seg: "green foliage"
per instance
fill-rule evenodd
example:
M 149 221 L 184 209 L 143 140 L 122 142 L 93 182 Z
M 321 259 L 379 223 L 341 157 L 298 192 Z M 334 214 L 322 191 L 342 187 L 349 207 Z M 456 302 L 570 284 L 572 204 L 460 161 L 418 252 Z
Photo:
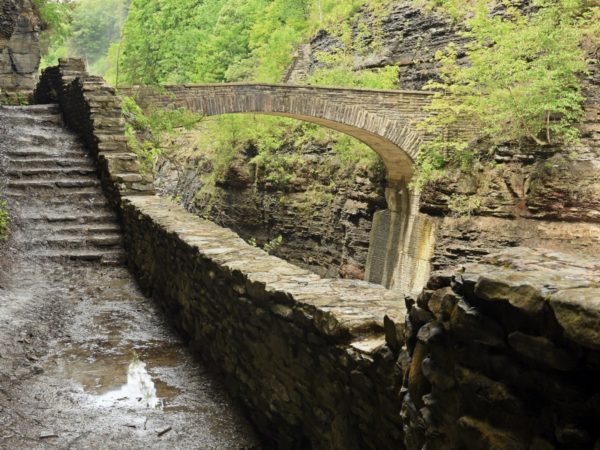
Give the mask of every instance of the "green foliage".
M 42 69 L 51 65 L 55 65 L 60 57 L 68 56 L 65 44 L 71 33 L 71 17 L 73 5 L 71 2 L 61 2 L 50 0 L 34 0 L 33 3 L 38 12 L 44 24 L 44 29 L 40 41 L 44 55 L 40 65 Z
M 153 109 L 147 112 L 143 112 L 132 97 L 123 97 L 121 108 L 126 121 L 125 131 L 130 149 L 135 153 L 143 164 L 146 170 L 152 170 L 162 152 L 161 144 L 164 134 L 172 132 L 176 129 L 181 128 L 189 130 L 197 124 L 202 118 L 196 114 L 192 113 L 185 109 L 169 110 Z
M 57 64 L 58 58 L 73 56 L 81 57 L 85 60 L 91 73 L 102 75 L 109 74 L 111 79 L 115 78 L 115 74 L 118 57 L 115 52 L 114 45 L 119 42 L 122 27 L 127 15 L 130 0 L 77 0 L 65 2 L 59 2 L 47 0 L 35 0 L 42 12 L 42 15 L 49 24 L 49 30 L 45 33 L 43 39 L 45 54 L 42 61 L 42 68 Z
M 347 166 L 351 165 L 361 167 L 366 169 L 371 168 L 380 163 L 380 159 L 376 153 L 369 147 L 365 144 L 358 142 L 353 138 L 347 135 L 339 134 L 333 143 L 332 148 L 340 158 L 341 162 Z
M 437 177 L 448 167 L 467 169 L 476 156 L 469 144 L 469 133 L 457 133 L 456 130 L 467 127 L 476 130 L 481 142 L 486 143 L 489 150 L 501 142 L 531 142 L 538 145 L 575 142 L 578 137 L 578 124 L 582 116 L 582 96 L 579 76 L 587 71 L 585 55 L 580 46 L 582 40 L 587 6 L 585 0 L 540 0 L 536 2 L 537 12 L 526 15 L 509 3 L 503 15 L 491 15 L 486 3 L 480 0 L 469 10 L 471 15 L 466 21 L 467 31 L 462 34 L 468 39 L 465 49 L 469 64 L 461 64 L 458 60 L 459 49 L 454 44 L 436 55 L 440 65 L 440 79 L 429 83 L 425 88 L 436 91 L 430 108 L 434 114 L 420 125 L 425 132 L 438 136 L 433 142 L 425 144 L 419 162 L 418 184 Z
M 387 66 L 381 69 L 353 71 L 349 63 L 353 56 L 349 55 L 335 60 L 335 63 L 323 68 L 317 69 L 308 81 L 312 84 L 327 86 L 341 86 L 380 89 L 396 89 L 399 76 L 399 68 L 396 66 Z
M 90 65 L 105 57 L 111 44 L 119 41 L 122 27 L 127 15 L 129 0 L 78 0 L 72 14 L 70 45 L 76 55 L 84 58 Z
M 362 5 L 367 9 L 352 17 L 357 12 L 357 10 L 346 5 L 345 13 L 351 17 L 336 26 L 329 29 L 330 33 L 336 38 L 338 44 L 336 48 L 331 51 L 321 53 L 316 56 L 323 66 L 316 70 L 309 80 L 311 84 L 331 86 L 342 86 L 381 89 L 397 89 L 399 74 L 399 66 L 387 66 L 383 68 L 374 70 L 356 69 L 354 61 L 357 55 L 364 57 L 381 50 L 382 29 L 381 24 L 388 11 L 387 5 L 391 2 L 383 0 L 373 0 Z
M 268 242 L 263 246 L 263 250 L 269 254 L 271 254 L 279 248 L 283 243 L 283 237 L 279 234 L 277 237 L 273 239 Z
M 448 201 L 448 206 L 450 210 L 454 215 L 459 216 L 469 216 L 478 210 L 481 206 L 481 198 L 476 195 L 452 194 Z
M 248 80 L 278 83 L 291 60 L 296 46 L 304 41 L 321 26 L 335 31 L 343 22 L 365 5 L 375 17 L 383 17 L 384 7 L 390 0 L 354 0 L 342 2 L 331 0 L 207 0 L 200 2 L 193 0 L 133 0 L 123 34 L 122 66 L 125 82 L 133 84 L 240 81 Z M 391 87 L 390 79 L 398 79 L 393 68 L 380 72 L 367 72 L 349 80 L 338 75 L 340 83 L 350 86 Z M 336 81 L 336 77 L 320 74 L 314 82 L 329 83 Z M 343 70 L 352 69 L 344 59 Z
M 284 241 L 282 236 L 278 235 L 277 237 L 264 244 L 262 247 L 263 250 L 269 254 L 271 254 L 278 249 L 282 245 Z M 252 237 L 248 240 L 248 244 L 254 247 L 259 247 L 256 238 Z
M 34 7 L 36 8 L 39 13 L 40 17 L 44 23 L 46 29 L 50 30 L 55 36 L 65 39 L 70 34 L 69 22 L 71 7 L 70 2 L 64 2 L 49 0 L 33 0 Z
M 7 205 L 5 201 L 0 200 L 0 241 L 5 240 L 8 234 L 10 222 L 10 217 L 7 209 Z

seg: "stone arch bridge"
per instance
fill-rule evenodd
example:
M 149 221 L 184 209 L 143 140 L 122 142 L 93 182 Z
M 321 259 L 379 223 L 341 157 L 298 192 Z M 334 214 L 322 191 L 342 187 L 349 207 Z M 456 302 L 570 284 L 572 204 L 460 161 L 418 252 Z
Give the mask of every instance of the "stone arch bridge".
M 132 96 L 144 106 L 171 108 L 183 108 L 208 116 L 238 113 L 252 113 L 288 117 L 319 124 L 354 137 L 363 142 L 380 155 L 387 169 L 388 183 L 386 190 L 387 210 L 378 212 L 374 218 L 366 275 L 368 280 L 392 288 L 398 288 L 405 292 L 415 292 L 423 286 L 429 274 L 434 244 L 434 227 L 429 219 L 418 213 L 418 194 L 409 190 L 408 183 L 414 172 L 414 164 L 422 143 L 428 138 L 422 135 L 415 125 L 429 115 L 426 108 L 431 102 L 432 93 L 419 91 L 402 91 L 263 84 L 232 83 L 201 85 L 170 85 L 159 88 L 132 87 L 119 89 L 121 94 Z
M 289 117 L 318 124 L 352 136 L 363 142 L 380 155 L 387 169 L 390 184 L 405 184 L 413 174 L 414 162 L 424 138 L 415 125 L 427 116 L 426 106 L 430 104 L 432 93 L 420 91 L 401 91 L 265 84 L 230 83 L 232 84 L 185 85 L 165 85 L 159 90 L 141 87 L 121 88 L 121 93 L 136 97 L 146 104 L 174 108 L 184 108 L 208 116 L 238 113 L 250 113 Z

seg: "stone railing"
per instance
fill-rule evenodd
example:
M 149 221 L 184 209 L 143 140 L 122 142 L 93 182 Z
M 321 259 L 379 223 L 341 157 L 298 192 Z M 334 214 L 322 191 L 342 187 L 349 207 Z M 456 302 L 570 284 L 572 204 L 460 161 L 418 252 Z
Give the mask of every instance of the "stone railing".
M 99 162 L 101 175 L 122 219 L 129 262 L 143 289 L 153 296 L 207 362 L 219 372 L 228 388 L 249 410 L 251 418 L 267 440 L 284 449 L 423 449 L 506 449 L 599 448 L 600 398 L 600 268 L 597 261 L 518 248 L 469 266 L 450 275 L 434 275 L 417 301 L 399 299 L 394 292 L 364 282 L 322 279 L 245 243 L 235 233 L 193 216 L 169 200 L 150 195 L 132 195 L 152 191 L 138 191 L 119 174 L 139 175 L 134 161 L 120 158 L 113 164 L 111 155 L 127 155 L 124 140 L 107 138 L 122 135 L 120 120 L 104 122 L 103 118 L 119 119 L 119 108 L 112 91 L 95 78 L 86 77 L 78 64 L 64 60 L 59 68 L 46 70 L 36 96 L 41 101 L 59 101 L 68 123 L 79 132 Z
M 44 70 L 34 94 L 34 102 L 39 103 L 59 103 L 66 123 L 82 137 L 88 151 L 97 159 L 100 178 L 105 192 L 112 203 L 118 207 L 123 196 L 140 195 L 149 195 L 154 194 L 153 175 L 140 173 L 141 167 L 135 155 L 128 150 L 126 137 L 124 131 L 124 120 L 121 113 L 120 102 L 115 93 L 101 78 L 88 75 L 81 60 L 69 59 L 60 61 L 60 65 Z

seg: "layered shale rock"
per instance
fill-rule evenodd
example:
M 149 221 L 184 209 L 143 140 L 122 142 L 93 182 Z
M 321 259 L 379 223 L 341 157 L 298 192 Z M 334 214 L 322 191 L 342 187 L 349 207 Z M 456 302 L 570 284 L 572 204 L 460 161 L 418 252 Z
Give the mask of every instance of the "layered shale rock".
M 26 101 L 36 83 L 41 54 L 39 36 L 42 24 L 31 0 L 4 0 L 0 9 L 0 101 L 21 102 Z

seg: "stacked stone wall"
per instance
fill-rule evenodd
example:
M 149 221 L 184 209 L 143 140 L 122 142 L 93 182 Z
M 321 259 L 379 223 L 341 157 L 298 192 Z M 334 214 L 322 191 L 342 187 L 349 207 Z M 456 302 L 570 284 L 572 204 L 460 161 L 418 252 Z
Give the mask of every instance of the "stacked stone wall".
M 114 90 L 99 77 L 89 76 L 82 61 L 75 59 L 60 60 L 60 66 L 45 69 L 34 93 L 34 102 L 39 103 L 59 103 L 67 125 L 77 132 L 84 142 L 86 147 L 97 160 L 99 173 L 105 193 L 114 207 L 118 208 L 124 195 L 149 195 L 154 194 L 153 175 L 141 173 L 141 167 L 135 155 L 128 150 L 120 104 Z
M 407 448 L 458 449 L 600 449 L 600 289 L 600 270 L 596 259 L 576 258 L 558 253 L 516 248 L 469 265 L 451 275 L 433 277 L 424 291 L 410 306 L 406 324 L 405 389 L 402 412 Z

